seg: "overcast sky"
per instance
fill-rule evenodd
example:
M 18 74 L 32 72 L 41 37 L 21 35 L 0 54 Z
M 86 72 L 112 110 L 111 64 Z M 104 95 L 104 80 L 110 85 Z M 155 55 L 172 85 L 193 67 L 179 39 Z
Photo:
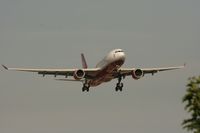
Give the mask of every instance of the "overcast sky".
M 82 84 L 80 83 L 55 81 L 51 75 L 44 78 L 40 75 L 30 73 L 10 72 L 4 71 L 1 67 L 0 76 L 0 133 L 64 133 L 68 132 L 73 133 L 134 133 L 187 133 L 181 129 L 181 121 L 188 116 L 184 110 L 184 105 L 181 101 L 186 89 L 185 87 L 188 77 L 200 74 L 200 51 L 200 7 L 200 0 L 80 0 L 0 0 L 0 64 L 5 64 L 12 67 L 55 68 L 77 68 L 81 67 L 80 56 L 81 52 L 85 53 L 89 67 L 94 67 L 98 61 L 102 59 L 109 51 L 115 48 L 122 48 L 126 53 L 126 62 L 123 67 L 157 67 L 181 65 L 187 62 L 187 67 L 184 69 L 156 74 L 155 76 L 147 75 L 143 79 L 136 81 L 129 77 L 124 80 L 124 91 L 120 93 L 114 91 L 116 80 L 91 89 L 90 93 L 81 93 Z

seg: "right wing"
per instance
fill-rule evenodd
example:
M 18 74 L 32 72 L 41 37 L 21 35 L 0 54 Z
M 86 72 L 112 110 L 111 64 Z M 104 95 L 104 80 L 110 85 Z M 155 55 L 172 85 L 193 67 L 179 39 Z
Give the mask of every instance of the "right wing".
M 184 66 L 169 67 L 157 68 L 142 68 L 138 69 L 141 70 L 142 71 L 144 75 L 143 76 L 146 74 L 152 74 L 152 75 L 158 72 L 166 71 L 178 69 L 184 68 L 186 64 L 182 65 Z M 119 70 L 122 75 L 128 76 L 132 75 L 132 72 L 136 70 L 138 70 L 135 68 L 123 68 L 119 69 Z
M 31 72 L 35 72 L 44 76 L 45 75 L 52 75 L 56 76 L 58 75 L 67 76 L 65 77 L 69 76 L 73 76 L 75 71 L 80 70 L 78 69 L 38 69 L 22 68 L 9 68 L 4 65 L 1 65 L 5 68 L 3 69 L 14 71 L 18 71 Z M 83 70 L 85 73 L 85 77 L 87 78 L 91 78 L 93 77 L 98 73 L 100 69 L 98 68 L 86 68 L 84 69 L 80 69 Z

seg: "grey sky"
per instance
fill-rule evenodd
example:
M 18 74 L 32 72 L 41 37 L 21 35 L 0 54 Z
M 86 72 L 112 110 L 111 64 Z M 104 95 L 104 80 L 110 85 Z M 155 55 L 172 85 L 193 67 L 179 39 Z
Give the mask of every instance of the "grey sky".
M 185 92 L 185 85 L 189 76 L 198 75 L 200 66 L 199 57 L 200 43 L 200 15 L 200 0 L 122 0 L 43 0 L 0 0 L 0 63 L 5 64 L 11 67 L 39 67 L 44 68 L 48 67 L 57 68 L 80 67 L 80 53 L 84 52 L 90 67 L 94 67 L 97 62 L 108 52 L 115 48 L 122 48 L 126 53 L 127 58 L 124 67 L 153 67 L 177 65 L 187 62 L 187 68 L 182 70 L 160 73 L 153 77 L 149 75 L 140 80 L 135 81 L 131 78 L 126 77 L 124 91 L 121 93 L 116 93 L 114 89 L 116 81 L 101 85 L 88 93 L 81 93 L 82 84 L 54 81 L 53 77 L 49 76 L 44 78 L 36 74 L 0 71 L 0 133 L 36 133 L 63 133 L 70 132 L 75 133 L 79 132 L 84 133 L 100 133 L 104 132 L 115 133 L 130 133 L 134 132 L 141 133 L 167 133 L 171 132 L 178 133 L 186 132 L 181 129 L 180 123 L 187 115 L 183 109 L 184 105 L 181 103 L 181 99 Z

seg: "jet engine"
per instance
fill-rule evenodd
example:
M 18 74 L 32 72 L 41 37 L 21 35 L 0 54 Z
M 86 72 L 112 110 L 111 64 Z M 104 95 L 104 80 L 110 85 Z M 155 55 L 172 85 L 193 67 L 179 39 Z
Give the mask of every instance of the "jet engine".
M 137 80 L 144 76 L 144 74 L 142 70 L 141 69 L 137 69 L 133 71 L 132 70 L 132 75 L 133 79 Z
M 74 77 L 74 79 L 79 80 L 85 77 L 85 72 L 81 69 L 77 70 L 76 70 L 73 75 Z

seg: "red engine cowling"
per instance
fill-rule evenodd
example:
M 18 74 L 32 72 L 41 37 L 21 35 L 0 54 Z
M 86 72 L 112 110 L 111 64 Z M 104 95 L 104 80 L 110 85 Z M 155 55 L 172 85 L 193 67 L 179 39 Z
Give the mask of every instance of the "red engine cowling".
M 133 79 L 137 80 L 144 76 L 144 74 L 142 70 L 141 69 L 137 69 L 133 71 L 132 70 L 132 75 Z
M 80 70 L 76 70 L 73 75 L 74 77 L 74 79 L 79 80 L 85 77 L 85 72 L 83 70 L 79 69 Z

